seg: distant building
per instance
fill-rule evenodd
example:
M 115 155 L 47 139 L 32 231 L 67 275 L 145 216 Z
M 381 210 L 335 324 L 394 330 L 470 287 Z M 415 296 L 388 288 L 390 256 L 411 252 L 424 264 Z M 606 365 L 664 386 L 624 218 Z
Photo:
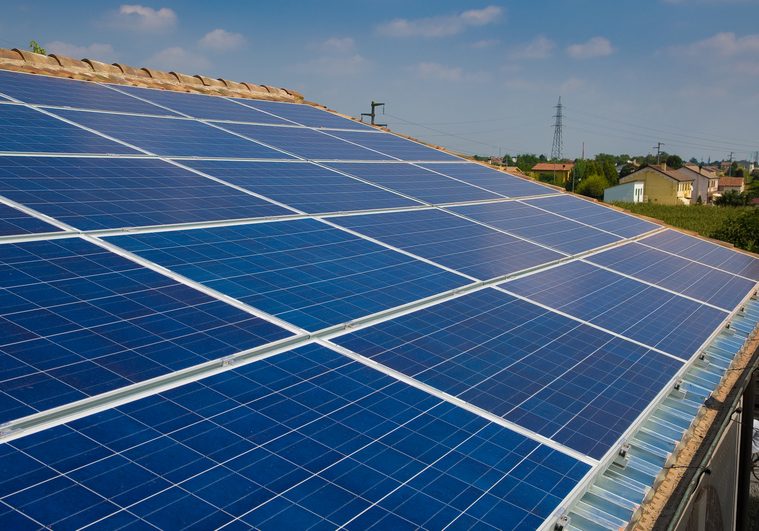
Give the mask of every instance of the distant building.
M 744 178 L 740 177 L 721 177 L 719 180 L 718 190 L 720 194 L 729 191 L 735 191 L 740 193 L 745 190 L 745 183 Z
M 555 163 L 541 162 L 532 167 L 531 171 L 535 172 L 544 177 L 555 177 L 555 183 L 566 183 L 568 180 L 574 167 L 574 163 Z
M 718 192 L 719 177 L 716 173 L 705 168 L 692 163 L 688 163 L 675 171 L 687 178 L 693 178 L 692 192 L 691 197 L 691 204 L 697 204 L 700 196 L 702 203 L 706 204 L 712 202 L 714 194 Z
M 683 204 L 688 206 L 691 202 L 693 183 L 696 177 L 690 177 L 669 169 L 665 163 L 658 165 L 646 166 L 620 179 L 620 184 L 635 182 L 644 182 L 645 195 L 643 200 L 648 202 L 671 205 Z
M 607 203 L 619 202 L 636 203 L 642 203 L 644 200 L 645 181 L 631 181 L 604 189 L 603 201 Z

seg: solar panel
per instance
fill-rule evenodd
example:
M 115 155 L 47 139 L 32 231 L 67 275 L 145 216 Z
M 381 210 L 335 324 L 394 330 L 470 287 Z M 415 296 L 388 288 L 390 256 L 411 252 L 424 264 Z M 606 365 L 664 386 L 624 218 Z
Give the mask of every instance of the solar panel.
M 115 88 L 140 98 L 145 99 L 183 114 L 200 119 L 215 120 L 228 120 L 272 124 L 290 124 L 290 122 L 283 120 L 266 113 L 235 103 L 224 98 L 202 95 L 163 90 L 149 89 L 120 85 Z
M 225 123 L 224 128 L 283 150 L 302 158 L 312 160 L 333 160 L 337 159 L 352 160 L 381 160 L 390 158 L 384 155 L 341 140 L 322 132 L 311 129 L 299 127 L 280 127 Z
M 18 520 L 58 528 L 79 528 L 95 522 L 105 528 L 147 524 L 161 528 L 218 528 L 229 523 L 258 528 L 419 528 L 441 529 L 449 525 L 486 528 L 535 529 L 589 470 L 587 465 L 319 346 L 310 346 L 271 358 L 168 392 L 19 439 L 3 446 L 0 464 L 6 472 L 0 480 L 0 498 Z
M 134 150 L 90 132 L 66 123 L 43 113 L 24 106 L 12 104 L 2 104 L 0 108 L 0 152 L 35 153 L 86 153 L 109 154 L 137 154 Z
M 635 243 L 631 243 L 587 257 L 589 261 L 684 294 L 689 296 L 718 306 L 731 312 L 755 286 L 755 282 L 686 259 Z
M 734 251 L 725 247 L 671 230 L 667 230 L 641 240 L 642 244 L 652 247 L 732 273 L 746 277 L 759 282 L 759 259 L 743 253 Z
M 405 163 L 328 163 L 331 167 L 432 204 L 451 203 L 478 200 L 497 199 L 502 196 L 487 191 L 426 170 L 416 165 Z
M 241 158 L 285 159 L 292 158 L 283 153 L 193 120 L 124 115 L 95 112 L 56 110 L 56 113 L 70 120 L 155 154 L 165 156 L 183 156 Z
M 334 218 L 333 222 L 468 275 L 485 280 L 527 269 L 561 258 L 563 255 L 472 222 L 437 210 L 349 216 Z
M 234 161 L 194 160 L 182 162 L 196 169 L 308 213 L 316 213 L 415 206 L 420 206 L 417 202 L 311 163 L 292 163 L 286 164 L 262 162 Z
M 505 289 L 646 344 L 683 359 L 689 359 L 712 333 L 728 317 L 726 312 L 593 266 L 582 262 L 572 262 L 502 284 Z
M 56 232 L 61 230 L 37 218 L 29 215 L 9 206 L 0 203 L 0 236 L 5 236 L 26 234 L 39 233 Z
M 308 127 L 321 128 L 334 128 L 360 130 L 373 130 L 370 127 L 322 110 L 309 105 L 269 101 L 232 98 L 236 101 L 245 105 L 251 107 L 270 113 L 282 118 Z
M 15 201 L 82 230 L 108 229 L 137 226 L 158 225 L 292 214 L 289 210 L 160 160 L 120 158 L 38 157 L 9 157 L 0 157 L 0 194 Z
M 508 197 L 517 197 L 557 193 L 557 190 L 526 179 L 513 176 L 504 172 L 489 168 L 480 164 L 466 163 L 468 164 L 423 164 L 424 167 L 477 186 L 479 186 Z
M 314 331 L 458 287 L 468 282 L 463 278 L 314 220 L 293 221 L 111 237 L 111 242 L 210 287 L 306 329 Z
M 595 458 L 603 456 L 683 364 L 674 360 L 492 289 L 486 289 L 334 339 L 336 343 L 472 404 Z M 625 387 L 617 385 L 621 378 L 625 379 Z
M 611 208 L 600 205 L 587 200 L 568 195 L 561 195 L 550 197 L 525 200 L 529 204 L 546 210 L 556 214 L 568 217 L 578 222 L 588 224 L 598 229 L 626 238 L 638 236 L 660 227 L 653 223 L 616 211 Z
M 456 207 L 451 210 L 468 217 L 519 236 L 570 254 L 583 252 L 619 241 L 619 237 L 547 212 L 519 202 L 509 201 L 510 202 L 493 203 Z
M 422 144 L 410 141 L 390 133 L 334 131 L 330 133 L 345 140 L 385 154 L 400 160 L 423 161 L 450 160 L 458 160 L 457 158 L 445 152 L 433 149 Z
M 75 108 L 96 110 L 159 115 L 177 115 L 172 112 L 128 96 L 93 82 L 79 81 L 47 76 L 14 72 L 0 70 L 0 92 L 26 103 L 38 105 L 70 107 Z
M 241 351 L 288 336 L 285 330 L 83 240 L 70 238 L 2 245 L 0 256 L 0 299 L 3 303 L 0 315 L 0 423 L 23 416 Z

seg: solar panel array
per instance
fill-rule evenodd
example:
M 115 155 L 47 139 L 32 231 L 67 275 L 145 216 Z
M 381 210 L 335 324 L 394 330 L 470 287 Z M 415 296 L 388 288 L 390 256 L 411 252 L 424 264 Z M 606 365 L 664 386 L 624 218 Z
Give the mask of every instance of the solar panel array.
M 214 97 L 0 72 L 0 209 L 0 439 L 0 519 L 7 528 L 243 526 L 261 528 L 534 528 L 548 521 L 616 449 L 646 410 L 730 317 L 759 281 L 759 260 L 587 201 L 306 105 Z

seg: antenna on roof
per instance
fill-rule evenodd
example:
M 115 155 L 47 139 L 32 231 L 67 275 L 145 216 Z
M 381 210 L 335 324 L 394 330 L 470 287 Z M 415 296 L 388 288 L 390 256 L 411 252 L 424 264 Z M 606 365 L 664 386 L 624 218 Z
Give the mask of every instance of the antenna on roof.
M 370 117 L 370 121 L 371 125 L 383 127 L 387 127 L 387 124 L 381 124 L 375 122 L 376 114 L 376 108 L 381 106 L 384 115 L 384 103 L 376 102 L 372 100 L 371 103 L 371 113 L 361 113 L 361 121 L 363 122 L 363 117 Z

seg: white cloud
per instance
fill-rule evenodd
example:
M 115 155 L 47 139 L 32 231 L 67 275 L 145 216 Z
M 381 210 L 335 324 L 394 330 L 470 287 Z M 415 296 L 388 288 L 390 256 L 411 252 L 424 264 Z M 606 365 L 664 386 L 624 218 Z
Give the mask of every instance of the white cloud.
M 153 68 L 170 71 L 177 71 L 189 73 L 203 73 L 210 67 L 211 63 L 204 57 L 188 51 L 181 47 L 175 46 L 160 51 L 145 61 L 146 65 Z
M 416 64 L 408 67 L 406 69 L 419 79 L 454 82 L 459 82 L 463 81 L 470 82 L 477 82 L 484 81 L 490 78 L 489 74 L 485 72 L 469 72 L 460 67 L 446 65 L 434 62 L 420 62 Z
M 44 46 L 48 53 L 58 54 L 68 56 L 79 59 L 88 58 L 98 60 L 104 62 L 111 62 L 115 60 L 115 55 L 113 47 L 109 44 L 101 43 L 93 43 L 87 46 L 81 46 L 61 41 L 54 41 L 45 44 Z
M 470 44 L 470 47 L 476 49 L 484 49 L 491 48 L 500 44 L 500 39 L 483 39 L 474 42 Z
M 208 33 L 199 41 L 199 45 L 204 48 L 215 51 L 227 51 L 242 48 L 246 43 L 246 39 L 242 34 L 230 32 L 223 29 L 214 29 Z
M 609 56 L 615 51 L 610 41 L 604 37 L 597 36 L 592 38 L 586 42 L 582 43 L 573 44 L 567 47 L 566 51 L 569 56 L 575 59 L 584 59 Z
M 560 92 L 563 94 L 567 94 L 575 92 L 586 87 L 586 81 L 582 79 L 574 77 L 570 77 L 560 85 Z
M 383 35 L 393 37 L 409 37 L 418 36 L 431 38 L 444 37 L 458 34 L 470 27 L 484 26 L 494 23 L 502 17 L 504 10 L 499 6 L 491 5 L 484 8 L 464 11 L 458 14 L 415 19 L 398 18 L 378 26 L 377 31 Z
M 553 41 L 542 35 L 538 35 L 535 39 L 525 45 L 515 48 L 509 55 L 511 59 L 519 60 L 524 59 L 543 59 L 549 57 L 552 53 L 556 45 Z
M 125 28 L 139 31 L 158 32 L 171 29 L 176 25 L 177 19 L 176 13 L 170 8 L 163 8 L 155 9 L 150 7 L 134 4 L 125 4 L 120 6 L 118 11 L 115 16 L 116 23 Z
M 347 53 L 353 51 L 355 48 L 355 43 L 354 39 L 347 37 L 339 38 L 341 37 L 331 37 L 319 44 L 317 48 L 327 53 Z
M 295 70 L 306 73 L 330 76 L 349 76 L 358 74 L 363 72 L 369 67 L 369 63 L 360 53 L 345 55 L 325 55 L 304 63 L 296 64 Z
M 676 46 L 669 49 L 674 55 L 701 57 L 706 54 L 724 57 L 732 57 L 744 54 L 759 54 L 759 34 L 751 34 L 741 37 L 737 37 L 735 33 L 729 32 L 722 32 L 714 35 L 706 39 L 682 46 Z

